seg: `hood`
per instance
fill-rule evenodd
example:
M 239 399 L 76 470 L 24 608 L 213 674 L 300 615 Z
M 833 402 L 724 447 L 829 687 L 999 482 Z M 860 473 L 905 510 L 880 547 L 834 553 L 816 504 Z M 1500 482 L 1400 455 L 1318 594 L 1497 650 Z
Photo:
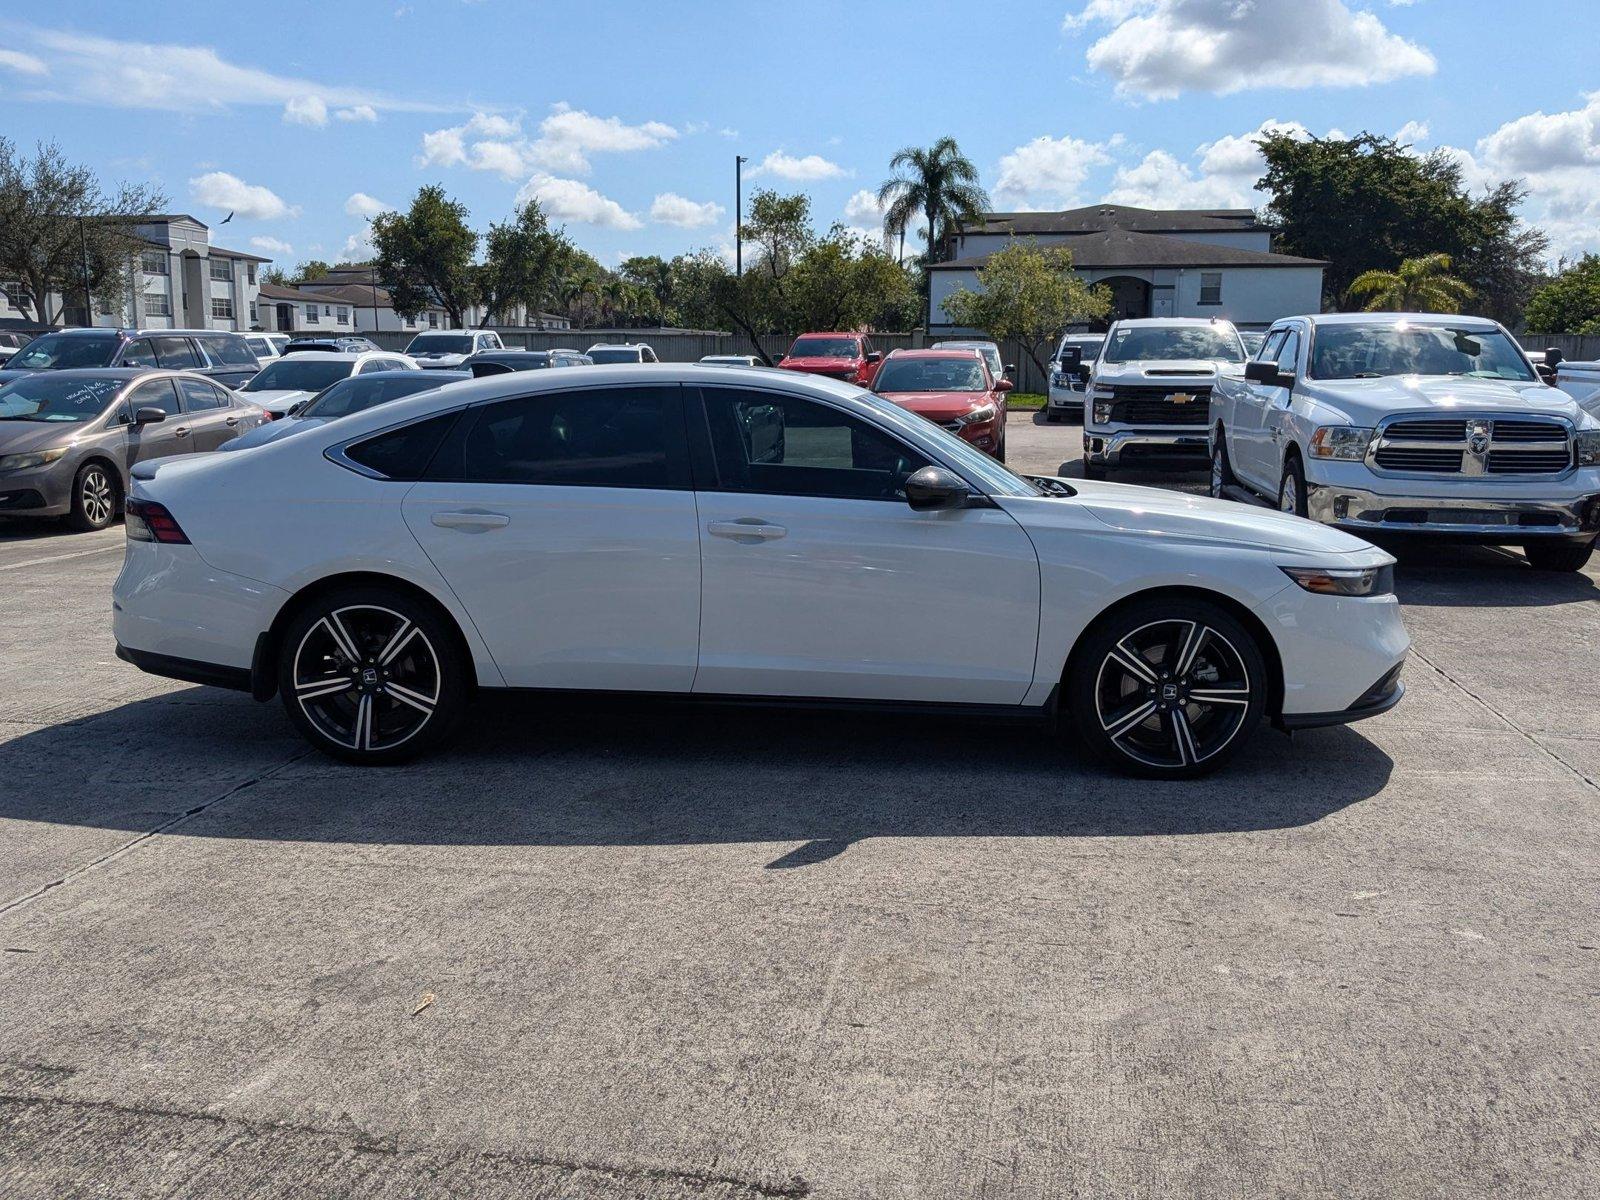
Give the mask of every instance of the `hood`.
M 885 392 L 876 394 L 902 408 L 936 422 L 949 421 L 966 414 L 983 403 L 991 402 L 991 398 L 987 392 Z
M 838 374 L 857 369 L 861 360 L 856 357 L 786 357 L 778 364 L 786 369 L 808 372 Z
M 87 431 L 92 422 L 48 422 L 17 420 L 0 420 L 0 456 L 44 450 L 68 444 Z
M 294 404 L 310 398 L 313 393 L 307 390 L 264 390 L 260 391 L 245 391 L 240 394 L 250 402 L 275 414 L 282 414 Z
M 1584 410 L 1566 393 L 1540 383 L 1482 379 L 1447 376 L 1394 376 L 1371 379 L 1349 380 L 1306 380 L 1306 387 L 1319 401 L 1343 412 L 1356 425 L 1373 425 L 1390 414 L 1421 411 L 1431 416 L 1456 411 L 1503 411 L 1508 413 L 1562 416 L 1582 424 L 1585 420 Z
M 37 373 L 36 371 L 17 368 L 19 369 L 8 369 L 0 370 L 0 386 L 15 380 Z
M 225 452 L 242 450 L 276 441 L 288 436 L 315 428 L 327 423 L 326 419 L 314 417 L 305 419 L 287 418 L 264 423 L 223 444 L 220 449 Z
M 1369 544 L 1347 533 L 1305 519 L 1248 504 L 1189 495 L 1153 488 L 1073 479 L 1066 481 L 1077 493 L 1075 502 L 1107 527 L 1124 532 L 1230 543 L 1292 553 L 1343 554 L 1373 550 Z
M 1169 382 L 1176 385 L 1195 380 L 1211 381 L 1222 375 L 1243 376 L 1243 365 L 1212 360 L 1174 360 L 1167 361 L 1111 363 L 1097 362 L 1093 365 L 1093 375 L 1096 382 L 1109 383 L 1134 383 L 1156 387 Z
M 425 369 L 436 367 L 449 367 L 460 366 L 470 355 L 456 352 L 420 352 L 407 355 Z

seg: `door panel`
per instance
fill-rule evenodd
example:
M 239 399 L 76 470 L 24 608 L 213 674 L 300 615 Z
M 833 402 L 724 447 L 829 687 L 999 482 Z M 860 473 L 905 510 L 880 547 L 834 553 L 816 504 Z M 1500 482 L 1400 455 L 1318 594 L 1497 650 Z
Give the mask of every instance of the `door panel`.
M 189 440 L 193 450 L 200 452 L 216 450 L 224 443 L 236 436 L 239 419 L 239 413 L 232 408 L 229 396 L 205 380 L 186 377 L 177 381 L 186 411 L 184 420 L 191 430 Z
M 1239 403 L 1235 406 L 1230 440 L 1232 467 L 1239 478 L 1258 490 L 1276 495 L 1277 481 L 1275 465 L 1269 465 L 1270 445 L 1269 421 L 1274 407 L 1285 393 L 1285 389 L 1248 381 L 1238 384 Z M 1285 342 L 1283 331 L 1271 333 L 1255 361 L 1276 362 Z
M 127 432 L 128 464 L 188 452 L 193 449 L 190 426 L 186 424 L 173 382 L 170 378 L 160 378 L 141 384 L 130 392 L 125 402 L 129 419 L 140 407 L 156 407 L 168 414 L 164 421 L 143 426 L 130 425 Z

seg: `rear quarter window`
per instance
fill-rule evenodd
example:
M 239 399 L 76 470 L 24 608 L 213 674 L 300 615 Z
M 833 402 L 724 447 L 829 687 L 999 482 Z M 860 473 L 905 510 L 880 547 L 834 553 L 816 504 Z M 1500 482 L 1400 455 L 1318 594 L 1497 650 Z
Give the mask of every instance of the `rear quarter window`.
M 422 478 L 441 444 L 460 416 L 460 412 L 450 412 L 421 420 L 352 444 L 342 452 L 345 458 L 386 479 L 400 481 L 413 481 Z

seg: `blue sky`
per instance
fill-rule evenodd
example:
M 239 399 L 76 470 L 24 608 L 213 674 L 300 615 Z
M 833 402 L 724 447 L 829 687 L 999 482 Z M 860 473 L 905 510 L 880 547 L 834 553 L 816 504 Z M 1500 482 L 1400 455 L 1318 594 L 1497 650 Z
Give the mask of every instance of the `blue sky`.
M 286 2 L 267 7 L 169 1 L 140 8 L 132 37 L 127 5 L 74 0 L 0 12 L 0 132 L 24 146 L 50 139 L 109 179 L 149 180 L 209 225 L 238 214 L 213 240 L 287 261 L 360 255 L 366 218 L 435 181 L 467 204 L 479 229 L 509 213 L 519 196 L 536 195 L 576 242 L 611 266 L 627 255 L 728 246 L 731 235 L 734 154 L 748 156 L 747 185 L 809 192 L 817 222 L 877 226 L 868 198 L 896 148 L 951 134 L 978 165 L 998 208 L 1058 208 L 1105 199 L 1164 207 L 1251 204 L 1258 164 L 1248 139 L 1268 123 L 1321 134 L 1369 129 L 1459 154 L 1470 179 L 1524 178 L 1534 190 L 1525 215 L 1549 229 L 1560 254 L 1600 248 L 1600 70 L 1592 51 L 1600 0 L 1456 0 L 1000 0 L 987 4 L 644 4 L 536 5 L 497 0 Z

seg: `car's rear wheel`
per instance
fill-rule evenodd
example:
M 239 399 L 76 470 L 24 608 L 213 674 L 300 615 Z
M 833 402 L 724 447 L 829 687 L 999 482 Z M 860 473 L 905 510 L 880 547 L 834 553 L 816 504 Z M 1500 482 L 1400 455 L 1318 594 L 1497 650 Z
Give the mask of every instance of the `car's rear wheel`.
M 1529 543 L 1522 547 L 1524 555 L 1533 569 L 1551 572 L 1580 572 L 1588 562 L 1593 552 L 1593 544 L 1571 544 Z
M 74 481 L 68 523 L 72 529 L 82 532 L 104 529 L 113 522 L 118 508 L 119 488 L 110 468 L 101 462 L 90 462 L 79 469 Z
M 308 740 L 324 753 L 350 762 L 376 765 L 400 762 L 428 751 L 450 734 L 462 714 L 467 698 L 468 669 L 453 631 L 432 606 L 403 593 L 380 588 L 350 588 L 320 596 L 297 613 L 282 636 L 279 655 L 279 688 L 287 713 Z
M 1179 597 L 1136 602 L 1091 627 L 1075 654 L 1067 685 L 1069 710 L 1080 738 L 1098 758 L 1127 773 L 1154 778 L 1191 778 L 1212 772 L 1228 760 L 1261 718 L 1266 703 L 1267 667 L 1256 638 L 1222 607 L 1200 600 Z

